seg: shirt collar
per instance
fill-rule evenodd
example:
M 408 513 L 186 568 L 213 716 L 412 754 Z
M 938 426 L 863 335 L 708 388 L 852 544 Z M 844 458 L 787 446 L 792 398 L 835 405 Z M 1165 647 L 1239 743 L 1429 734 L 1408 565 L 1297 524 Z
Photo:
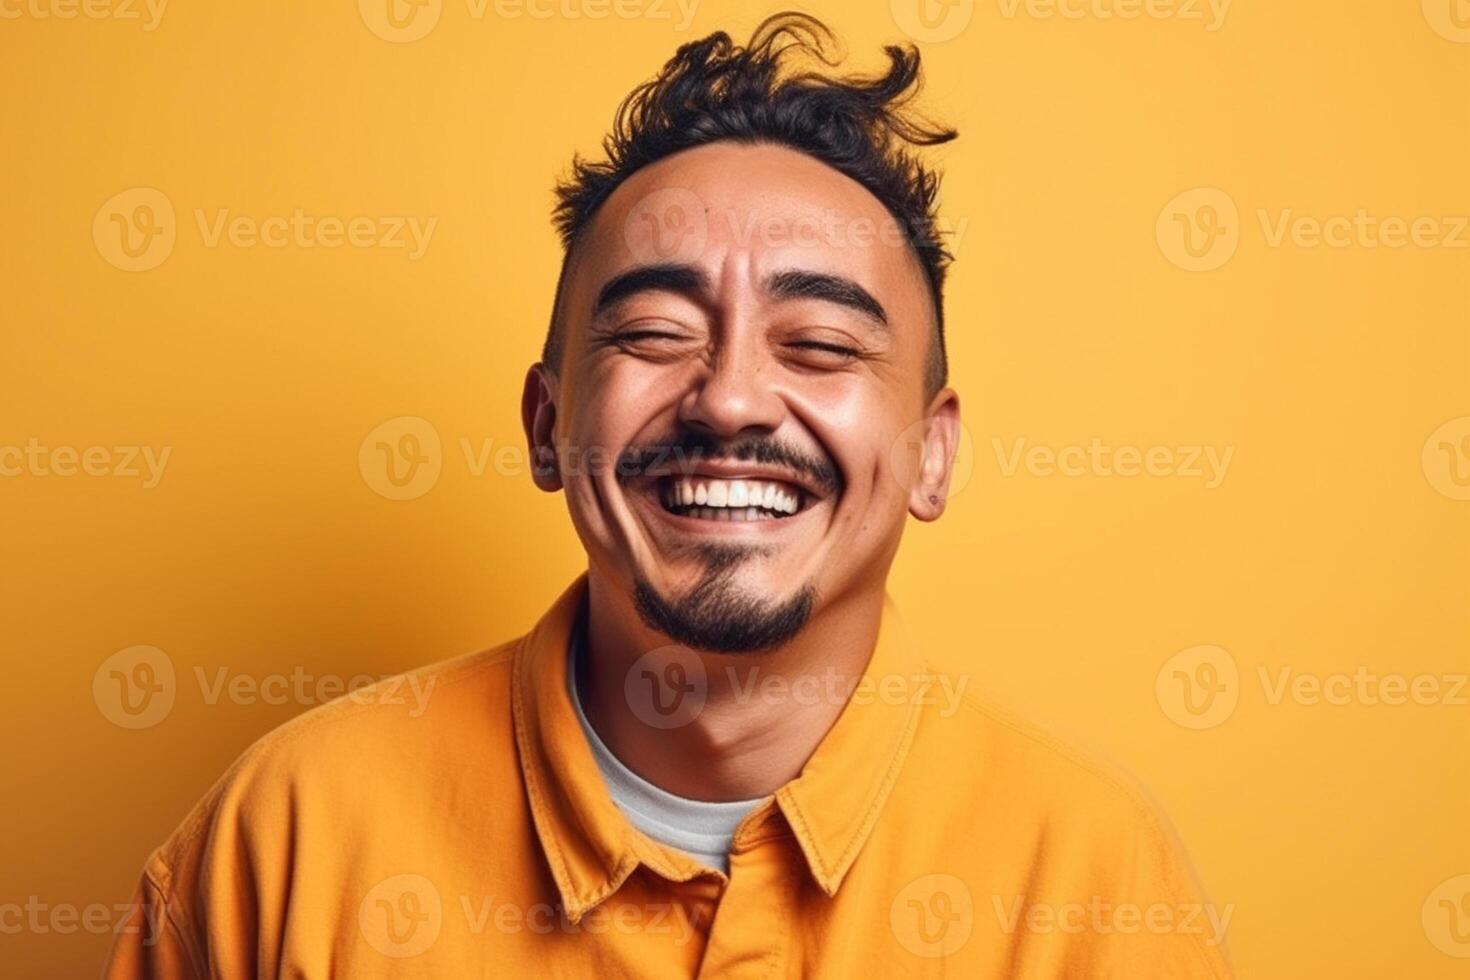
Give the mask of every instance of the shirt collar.
M 927 702 L 934 680 L 910 642 L 892 598 L 885 594 L 876 645 L 863 675 L 839 717 L 796 778 L 777 791 L 776 798 L 801 847 L 814 880 L 828 896 L 834 896 L 868 838 L 891 793 L 916 732 L 923 705 Z
M 685 881 L 710 871 L 688 856 L 659 844 L 634 830 L 612 800 L 567 694 L 568 640 L 585 612 L 587 589 L 585 572 L 567 589 L 518 645 L 513 660 L 512 710 L 523 779 L 536 830 L 568 918 L 574 923 L 618 889 L 640 863 L 670 881 Z M 813 879 L 826 894 L 833 896 L 865 843 L 891 791 L 914 734 L 930 677 L 903 637 L 897 611 L 886 595 L 877 643 L 862 680 L 839 717 L 798 776 L 777 791 L 774 798 L 799 844 Z M 771 807 L 762 806 L 749 816 L 736 836 L 757 833 Z

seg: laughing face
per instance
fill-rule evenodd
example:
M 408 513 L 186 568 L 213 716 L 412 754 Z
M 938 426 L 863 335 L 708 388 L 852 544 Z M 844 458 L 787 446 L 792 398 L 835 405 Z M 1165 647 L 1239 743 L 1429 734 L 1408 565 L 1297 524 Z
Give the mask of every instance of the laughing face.
M 881 589 L 908 513 L 929 521 L 941 514 L 957 437 L 958 403 L 952 390 L 926 391 L 926 368 L 933 353 L 935 316 L 922 266 L 883 204 L 858 183 L 803 153 L 768 145 L 716 143 L 679 153 L 637 171 L 605 201 L 576 246 L 564 276 L 558 310 L 560 363 L 532 367 L 522 410 L 543 489 L 562 489 L 594 573 L 606 576 L 627 595 L 646 625 L 686 646 L 721 653 L 777 648 L 859 589 Z

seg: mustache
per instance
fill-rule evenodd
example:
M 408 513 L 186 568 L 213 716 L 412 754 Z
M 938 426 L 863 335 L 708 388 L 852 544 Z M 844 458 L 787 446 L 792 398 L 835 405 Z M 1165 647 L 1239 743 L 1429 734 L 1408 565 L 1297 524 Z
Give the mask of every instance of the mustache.
M 727 442 L 697 432 L 685 432 L 650 444 L 629 446 L 620 453 L 616 462 L 616 477 L 620 483 L 627 483 L 654 469 L 669 469 L 676 473 L 689 473 L 702 460 L 731 460 L 781 466 L 804 476 L 828 493 L 839 493 L 843 487 L 843 479 L 839 470 L 829 459 L 766 436 L 754 436 Z

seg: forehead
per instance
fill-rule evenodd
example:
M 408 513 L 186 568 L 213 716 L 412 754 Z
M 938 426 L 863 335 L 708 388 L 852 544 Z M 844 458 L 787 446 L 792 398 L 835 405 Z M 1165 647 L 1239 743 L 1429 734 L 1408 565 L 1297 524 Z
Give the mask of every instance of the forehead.
M 571 284 L 583 297 L 610 278 L 637 265 L 675 263 L 697 266 L 717 284 L 728 275 L 743 274 L 758 282 L 773 273 L 792 269 L 839 273 L 856 279 L 905 319 L 928 320 L 927 280 L 901 225 L 871 192 L 834 168 L 797 150 L 775 145 L 719 142 L 676 153 L 634 173 L 605 200 L 581 238 Z

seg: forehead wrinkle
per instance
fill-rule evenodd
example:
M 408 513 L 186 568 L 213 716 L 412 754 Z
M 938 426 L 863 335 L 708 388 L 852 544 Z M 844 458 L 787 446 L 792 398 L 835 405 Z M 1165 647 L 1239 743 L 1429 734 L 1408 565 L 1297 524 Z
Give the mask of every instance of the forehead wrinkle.
M 753 304 L 758 304 L 759 297 L 748 298 L 754 291 L 743 287 L 749 284 L 754 286 L 756 278 L 756 258 L 749 248 L 727 247 L 713 264 L 717 271 L 713 292 L 718 322 L 725 326 L 740 322 L 751 312 Z

